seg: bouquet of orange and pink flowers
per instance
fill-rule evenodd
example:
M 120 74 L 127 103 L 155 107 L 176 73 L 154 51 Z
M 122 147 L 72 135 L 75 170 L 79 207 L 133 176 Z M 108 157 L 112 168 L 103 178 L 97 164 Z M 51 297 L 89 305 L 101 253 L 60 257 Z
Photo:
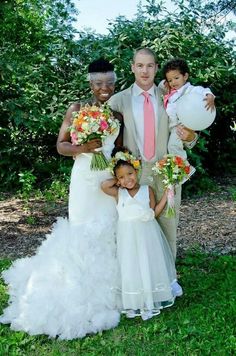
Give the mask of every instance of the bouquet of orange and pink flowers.
M 113 114 L 110 108 L 106 103 L 100 106 L 86 104 L 86 105 L 76 112 L 72 113 L 73 120 L 72 124 L 69 128 L 72 144 L 76 145 L 80 145 L 89 141 L 96 138 L 103 140 L 107 137 L 113 134 L 118 130 L 120 125 L 118 120 L 114 118 Z M 108 162 L 106 158 L 99 148 L 96 153 L 94 153 L 92 158 L 91 165 L 91 170 L 105 170 L 108 166 Z
M 175 156 L 168 153 L 162 160 L 156 162 L 152 169 L 155 173 L 161 175 L 163 179 L 162 180 L 164 186 L 167 190 L 167 204 L 166 217 L 171 217 L 175 216 L 174 197 L 174 186 L 182 183 L 185 179 L 189 177 L 190 167 L 188 163 L 179 156 Z

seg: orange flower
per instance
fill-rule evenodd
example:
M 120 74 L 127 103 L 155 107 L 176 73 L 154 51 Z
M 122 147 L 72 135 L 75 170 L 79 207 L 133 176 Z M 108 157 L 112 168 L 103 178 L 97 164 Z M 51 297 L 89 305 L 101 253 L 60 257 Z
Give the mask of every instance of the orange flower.
M 166 161 L 166 158 L 164 158 L 158 161 L 159 168 L 160 167 L 161 168 L 165 165 Z
M 185 173 L 188 174 L 190 173 L 190 166 L 185 166 L 184 169 Z
M 95 118 L 99 117 L 100 116 L 100 112 L 98 111 L 92 111 L 91 114 L 92 117 Z
M 76 128 L 80 128 L 81 126 L 85 121 L 83 118 L 78 117 L 74 119 L 73 124 Z
M 87 116 L 88 112 L 86 111 L 81 111 L 79 116 L 83 117 L 86 116 Z
M 182 158 L 180 156 L 176 156 L 175 158 L 175 162 L 179 167 L 183 167 L 184 166 L 184 162 Z

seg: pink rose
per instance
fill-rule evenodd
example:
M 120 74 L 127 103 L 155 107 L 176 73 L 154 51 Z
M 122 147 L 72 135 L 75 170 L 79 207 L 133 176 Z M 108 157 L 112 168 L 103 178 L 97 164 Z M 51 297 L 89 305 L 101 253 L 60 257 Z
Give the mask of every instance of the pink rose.
M 76 146 L 77 142 L 77 136 L 76 132 L 71 132 L 71 136 L 70 134 L 71 138 L 72 144 L 75 144 Z
M 100 123 L 100 129 L 103 131 L 107 129 L 108 128 L 108 124 L 105 120 L 101 120 Z

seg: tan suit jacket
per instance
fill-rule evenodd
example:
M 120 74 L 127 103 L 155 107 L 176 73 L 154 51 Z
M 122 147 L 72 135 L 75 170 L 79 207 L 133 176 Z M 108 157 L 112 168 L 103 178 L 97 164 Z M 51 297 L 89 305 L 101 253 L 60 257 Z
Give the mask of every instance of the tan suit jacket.
M 136 140 L 137 135 L 135 125 L 132 108 L 132 86 L 127 89 L 120 92 L 112 96 L 109 100 L 109 104 L 113 110 L 122 114 L 124 123 L 123 142 L 124 146 L 128 147 L 131 152 L 136 156 L 140 156 Z M 157 109 L 156 125 L 157 129 L 156 136 L 156 152 L 155 159 L 158 160 L 162 158 L 167 153 L 167 149 L 169 137 L 169 124 L 168 117 L 164 108 L 161 96 L 161 90 L 155 86 L 155 93 L 157 101 Z M 176 242 L 177 228 L 179 217 L 179 210 L 181 198 L 181 189 L 179 186 L 176 190 L 175 200 L 176 212 L 176 218 L 165 218 L 165 209 L 159 217 L 158 220 L 162 229 L 165 234 L 171 248 L 174 256 L 176 256 Z M 163 194 L 164 188 L 160 177 L 154 175 L 152 169 L 153 163 L 142 161 L 142 172 L 140 180 L 140 184 L 147 184 L 152 187 L 156 195 L 157 201 L 160 200 Z

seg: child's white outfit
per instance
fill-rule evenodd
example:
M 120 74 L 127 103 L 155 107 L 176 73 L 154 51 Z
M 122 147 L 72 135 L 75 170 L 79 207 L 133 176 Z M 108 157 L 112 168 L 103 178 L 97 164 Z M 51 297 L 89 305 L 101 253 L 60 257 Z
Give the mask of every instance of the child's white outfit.
M 200 86 L 194 86 L 187 82 L 184 86 L 169 95 L 168 99 L 166 103 L 166 111 L 169 117 L 169 123 L 170 135 L 168 143 L 168 151 L 170 154 L 177 155 L 181 157 L 185 160 L 187 160 L 187 155 L 184 149 L 183 141 L 179 137 L 176 131 L 176 126 L 180 124 L 180 122 L 177 116 L 177 103 L 179 98 L 188 93 L 197 93 L 202 95 L 203 100 L 207 94 L 213 94 L 209 88 L 204 88 Z M 190 176 L 195 172 L 195 168 L 191 166 Z
M 117 246 L 118 256 L 121 272 L 121 283 L 123 312 L 129 317 L 141 315 L 144 320 L 160 313 L 161 308 L 173 305 L 176 295 L 171 287 L 177 284 L 176 279 L 175 263 L 168 243 L 162 231 L 155 218 L 154 210 L 149 207 L 149 187 L 143 184 L 133 198 L 126 189 L 119 188 L 117 209 L 119 217 L 117 231 Z

